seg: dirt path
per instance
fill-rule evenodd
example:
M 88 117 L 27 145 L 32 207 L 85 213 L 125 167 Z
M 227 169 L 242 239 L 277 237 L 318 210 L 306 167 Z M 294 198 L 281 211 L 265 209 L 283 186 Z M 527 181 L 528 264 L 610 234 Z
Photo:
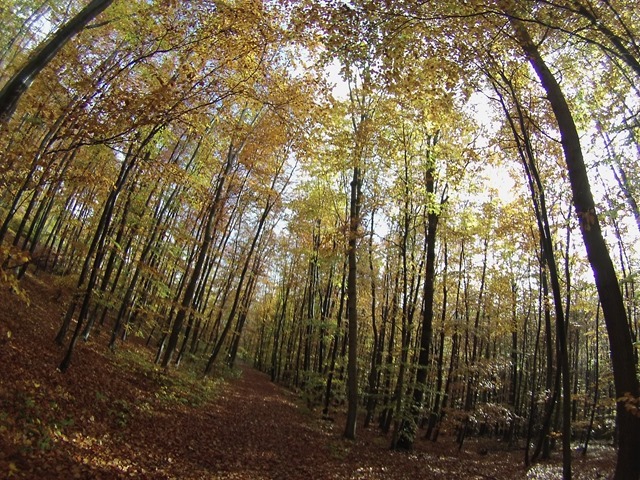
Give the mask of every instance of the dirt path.
M 190 393 L 173 372 L 166 373 L 150 368 L 152 353 L 142 348 L 132 351 L 124 347 L 115 355 L 106 349 L 108 331 L 79 344 L 70 369 L 64 375 L 54 369 L 65 351 L 52 342 L 65 306 L 46 282 L 33 282 L 29 287 L 30 304 L 26 305 L 7 291 L 0 292 L 0 445 L 0 478 L 33 479 L 108 479 L 121 478 L 194 480 L 199 479 L 289 479 L 393 478 L 370 476 L 372 472 L 384 472 L 389 466 L 386 457 L 376 452 L 365 474 L 358 473 L 362 463 L 356 452 L 365 448 L 366 456 L 378 450 L 386 452 L 386 440 L 381 438 L 378 448 L 369 451 L 363 441 L 355 443 L 341 439 L 342 424 L 327 422 L 302 407 L 295 394 L 270 382 L 268 376 L 244 366 L 241 374 L 225 383 L 194 381 Z
M 249 368 L 243 368 L 241 376 L 226 387 L 223 395 L 216 403 L 215 409 L 209 415 L 210 427 L 210 453 L 204 455 L 208 460 L 203 460 L 200 451 L 198 455 L 208 470 L 201 472 L 219 478 L 273 479 L 296 478 L 332 478 L 338 465 L 330 462 L 329 435 L 322 432 L 318 426 L 312 426 L 314 420 L 302 412 L 293 394 L 271 383 L 266 375 Z
M 147 471 L 151 478 L 234 479 L 333 478 L 330 474 L 322 475 L 316 465 L 325 463 L 329 451 L 320 445 L 327 444 L 327 438 L 320 430 L 311 427 L 308 419 L 296 404 L 291 394 L 271 383 L 265 375 L 249 368 L 243 368 L 240 376 L 222 387 L 222 393 L 209 406 L 170 417 L 160 424 L 152 425 L 140 424 L 138 430 L 134 428 L 129 443 L 147 451 L 156 452 L 156 458 Z

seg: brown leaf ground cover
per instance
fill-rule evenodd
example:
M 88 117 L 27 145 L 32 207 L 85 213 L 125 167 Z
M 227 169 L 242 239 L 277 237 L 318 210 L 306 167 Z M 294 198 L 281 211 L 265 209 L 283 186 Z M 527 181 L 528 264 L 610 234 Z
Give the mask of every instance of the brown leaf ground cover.
M 167 372 L 152 367 L 151 351 L 131 341 L 114 354 L 106 349 L 106 331 L 87 343 L 80 344 L 71 368 L 64 375 L 54 369 L 64 353 L 52 342 L 64 308 L 64 292 L 51 280 L 28 278 L 25 286 L 30 302 L 28 306 L 8 290 L 0 293 L 0 478 L 31 479 L 311 479 L 511 479 L 560 478 L 559 457 L 525 470 L 521 450 L 509 451 L 494 441 L 468 439 L 462 452 L 446 434 L 436 443 L 419 441 L 411 453 L 389 451 L 389 440 L 374 429 L 360 429 L 355 443 L 342 439 L 343 418 L 338 411 L 333 422 L 322 420 L 319 414 L 308 410 L 293 393 L 271 383 L 267 376 L 246 366 L 224 380 L 202 380 L 185 367 Z M 613 451 L 608 447 L 594 448 L 585 458 L 576 455 L 574 479 L 606 478 L 613 468 Z

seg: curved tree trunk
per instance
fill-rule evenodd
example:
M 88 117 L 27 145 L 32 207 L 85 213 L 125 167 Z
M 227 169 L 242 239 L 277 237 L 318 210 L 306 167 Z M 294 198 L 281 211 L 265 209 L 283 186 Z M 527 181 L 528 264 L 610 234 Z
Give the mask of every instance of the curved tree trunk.
M 577 130 L 570 110 L 560 86 L 539 52 L 522 22 L 512 19 L 511 23 L 516 33 L 517 38 L 546 92 L 558 124 L 573 196 L 573 200 L 588 258 L 593 271 L 598 292 L 610 341 L 610 352 L 613 370 L 617 402 L 618 456 L 614 480 L 637 480 L 640 476 L 640 456 L 637 451 L 640 440 L 640 415 L 637 407 L 632 404 L 640 397 L 640 386 L 636 375 L 632 340 L 623 299 L 616 273 L 603 236 L 590 187 Z

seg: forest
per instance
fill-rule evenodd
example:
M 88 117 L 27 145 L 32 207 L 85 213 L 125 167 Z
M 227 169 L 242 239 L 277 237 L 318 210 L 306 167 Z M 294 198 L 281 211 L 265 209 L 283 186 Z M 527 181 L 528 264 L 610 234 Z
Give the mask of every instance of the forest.
M 61 407 L 81 398 L 116 422 L 108 428 L 133 428 L 133 417 L 157 410 L 172 426 L 189 405 L 214 405 L 233 384 L 245 392 L 237 398 L 282 395 L 322 425 L 332 424 L 332 454 L 356 463 L 377 448 L 382 473 L 332 474 L 312 470 L 290 474 L 290 478 L 417 478 L 395 463 L 414 455 L 454 455 L 473 448 L 486 460 L 474 472 L 451 470 L 439 477 L 428 460 L 417 470 L 423 478 L 585 478 L 640 479 L 640 294 L 634 288 L 640 265 L 640 11 L 632 0 L 467 0 L 463 1 L 351 0 L 4 0 L 0 10 L 0 364 L 0 476 L 27 478 L 285 478 L 256 470 L 244 476 L 224 476 L 209 465 L 203 475 L 91 470 L 86 462 L 65 473 L 51 468 L 35 476 L 28 461 L 52 462 L 69 437 L 100 422 L 95 413 L 64 417 Z M 496 449 L 511 454 L 519 475 L 489 473 Z M 218 423 L 249 422 L 254 406 L 241 415 L 230 406 Z M 165 436 L 209 422 L 203 407 L 187 426 L 163 430 Z M 130 388 L 155 388 L 152 402 L 137 402 Z M 588 462 L 608 447 L 611 460 L 601 469 Z M 536 476 L 536 467 L 550 463 L 558 468 L 556 477 Z M 269 418 L 285 407 L 276 404 L 259 418 Z

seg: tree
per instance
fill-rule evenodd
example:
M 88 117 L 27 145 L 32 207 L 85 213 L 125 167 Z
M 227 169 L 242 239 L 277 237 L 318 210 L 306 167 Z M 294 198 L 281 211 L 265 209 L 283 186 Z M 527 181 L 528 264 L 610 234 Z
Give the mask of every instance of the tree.
M 518 154 L 523 164 L 532 199 L 542 250 L 542 269 L 545 276 L 547 270 L 552 288 L 556 326 L 556 336 L 558 344 L 558 360 L 562 377 L 563 421 L 563 461 L 565 478 L 571 478 L 571 450 L 570 381 L 566 323 L 561 294 L 559 274 L 554 254 L 553 241 L 546 202 L 544 188 L 538 168 L 530 133 L 527 126 L 527 113 L 524 111 L 513 84 L 503 70 L 497 73 L 499 79 L 492 76 L 492 82 L 517 146 Z M 550 416 L 553 410 L 553 403 L 549 403 L 549 409 L 547 415 Z M 512 105 L 513 113 L 507 102 Z
M 592 268 L 609 335 L 617 401 L 617 423 L 619 431 L 619 452 L 615 475 L 615 480 L 636 479 L 640 476 L 640 458 L 637 454 L 636 447 L 640 442 L 640 416 L 634 413 L 636 399 L 640 397 L 640 386 L 635 371 L 635 362 L 632 342 L 622 295 L 613 264 L 603 237 L 590 186 L 580 144 L 579 136 L 569 107 L 560 86 L 544 60 L 523 23 L 512 17 L 510 20 L 518 42 L 525 53 L 546 92 L 558 124 L 573 195 L 573 200 L 588 258 Z
M 114 0 L 92 0 L 64 25 L 58 29 L 47 43 L 38 48 L 37 52 L 20 68 L 4 86 L 0 92 L 0 122 L 5 123 L 10 120 L 22 95 L 28 88 L 40 71 L 48 65 L 51 60 L 64 46 L 70 40 L 90 22 L 112 4 Z
M 441 209 L 446 200 L 446 186 L 444 186 L 439 204 L 427 205 L 425 209 L 427 218 L 424 237 L 426 258 L 421 315 L 422 319 L 418 358 L 416 367 L 417 371 L 411 407 L 411 418 L 403 421 L 404 425 L 400 427 L 399 437 L 395 442 L 394 448 L 411 449 L 413 444 L 422 408 L 424 393 L 427 387 L 427 373 L 433 326 L 434 310 L 435 265 L 436 261 L 435 248 L 437 228 Z M 434 134 L 426 136 L 424 154 L 424 181 L 426 189 L 427 201 L 434 202 L 437 170 L 434 149 L 438 141 L 439 131 Z

